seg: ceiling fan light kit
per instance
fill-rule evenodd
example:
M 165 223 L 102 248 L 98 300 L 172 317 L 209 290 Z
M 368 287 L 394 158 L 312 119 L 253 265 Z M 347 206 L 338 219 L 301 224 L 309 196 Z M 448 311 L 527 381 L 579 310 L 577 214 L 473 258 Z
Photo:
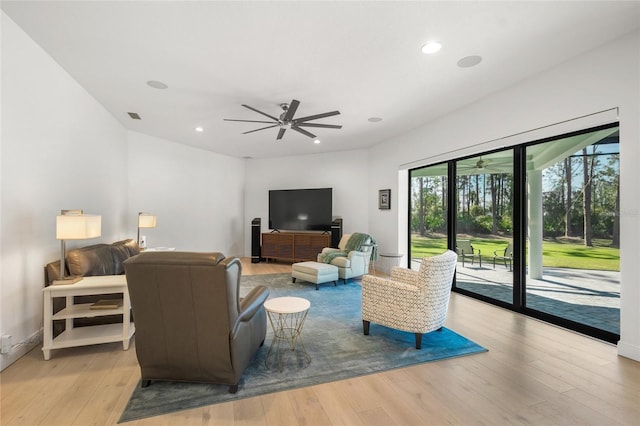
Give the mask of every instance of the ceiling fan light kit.
M 225 119 L 223 120 L 228 121 L 245 122 L 271 124 L 270 125 L 242 133 L 245 134 L 251 133 L 275 127 L 280 127 L 276 139 L 281 140 L 287 130 L 293 130 L 317 141 L 317 136 L 301 127 L 329 128 L 334 129 L 341 129 L 342 125 L 338 125 L 315 123 L 309 123 L 309 121 L 328 117 L 341 114 L 338 110 L 299 118 L 294 118 L 296 112 L 300 104 L 298 100 L 293 99 L 289 104 L 285 103 L 279 104 L 283 111 L 278 118 L 273 116 L 243 103 L 242 106 L 271 119 L 271 121 L 257 120 Z

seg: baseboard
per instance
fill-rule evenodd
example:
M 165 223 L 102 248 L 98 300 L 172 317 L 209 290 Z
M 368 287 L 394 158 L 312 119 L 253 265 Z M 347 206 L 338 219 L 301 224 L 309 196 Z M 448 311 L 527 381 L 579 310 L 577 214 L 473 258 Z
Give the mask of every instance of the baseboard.
M 8 367 L 34 348 L 41 345 L 43 340 L 43 330 L 41 329 L 35 333 L 31 335 L 28 339 L 12 346 L 11 350 L 8 354 L 4 354 L 0 355 L 0 371 L 2 371 Z
M 618 355 L 638 361 L 640 361 L 640 346 L 634 345 L 622 341 L 618 341 L 617 347 Z

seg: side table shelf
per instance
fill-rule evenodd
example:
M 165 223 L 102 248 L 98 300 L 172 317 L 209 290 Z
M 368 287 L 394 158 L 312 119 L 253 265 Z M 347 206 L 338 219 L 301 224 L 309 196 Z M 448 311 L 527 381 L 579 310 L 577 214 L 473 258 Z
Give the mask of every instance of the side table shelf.
M 124 351 L 129 348 L 130 341 L 135 331 L 135 326 L 130 320 L 130 302 L 125 275 L 107 276 L 86 277 L 74 284 L 64 285 L 53 285 L 43 289 L 44 301 L 44 333 L 43 352 L 45 360 L 50 360 L 51 350 L 73 347 L 122 341 Z M 121 294 L 123 303 L 120 307 L 112 309 L 91 309 L 91 303 L 74 304 L 74 297 L 86 295 L 101 295 L 104 294 Z M 97 325 L 73 328 L 73 318 L 92 318 L 118 314 L 123 314 L 123 323 Z M 65 320 L 65 331 L 53 338 L 53 320 Z M 66 307 L 53 315 L 53 299 L 62 297 L 66 298 Z

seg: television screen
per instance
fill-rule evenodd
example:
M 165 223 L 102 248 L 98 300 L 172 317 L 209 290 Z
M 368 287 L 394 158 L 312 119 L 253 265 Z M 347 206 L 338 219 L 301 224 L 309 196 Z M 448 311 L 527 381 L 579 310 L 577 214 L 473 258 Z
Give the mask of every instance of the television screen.
M 331 231 L 332 217 L 332 188 L 321 188 L 319 189 L 307 189 L 273 190 L 269 190 L 269 228 L 277 230 Z

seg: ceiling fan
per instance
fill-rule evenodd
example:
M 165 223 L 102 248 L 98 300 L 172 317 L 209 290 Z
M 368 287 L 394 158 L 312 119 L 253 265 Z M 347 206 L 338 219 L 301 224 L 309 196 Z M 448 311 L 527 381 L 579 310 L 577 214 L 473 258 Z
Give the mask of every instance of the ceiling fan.
M 324 124 L 316 123 L 309 123 L 309 121 L 341 114 L 339 111 L 333 111 L 300 118 L 293 118 L 300 103 L 298 100 L 293 99 L 290 104 L 285 103 L 279 104 L 283 111 L 278 118 L 261 111 L 248 105 L 242 104 L 242 106 L 269 118 L 273 121 L 242 120 L 238 119 L 223 119 L 226 121 L 248 122 L 255 123 L 266 123 L 271 125 L 241 133 L 247 134 L 275 127 L 279 127 L 279 131 L 276 139 L 280 141 L 287 129 L 291 129 L 311 138 L 316 138 L 316 135 L 302 128 L 303 127 L 329 128 L 336 129 L 342 129 L 341 125 Z
M 472 159 L 469 161 L 462 162 L 457 166 L 460 172 L 464 174 L 500 173 L 510 173 L 513 160 L 510 158 L 493 158 L 483 159 L 481 156 L 478 160 Z

